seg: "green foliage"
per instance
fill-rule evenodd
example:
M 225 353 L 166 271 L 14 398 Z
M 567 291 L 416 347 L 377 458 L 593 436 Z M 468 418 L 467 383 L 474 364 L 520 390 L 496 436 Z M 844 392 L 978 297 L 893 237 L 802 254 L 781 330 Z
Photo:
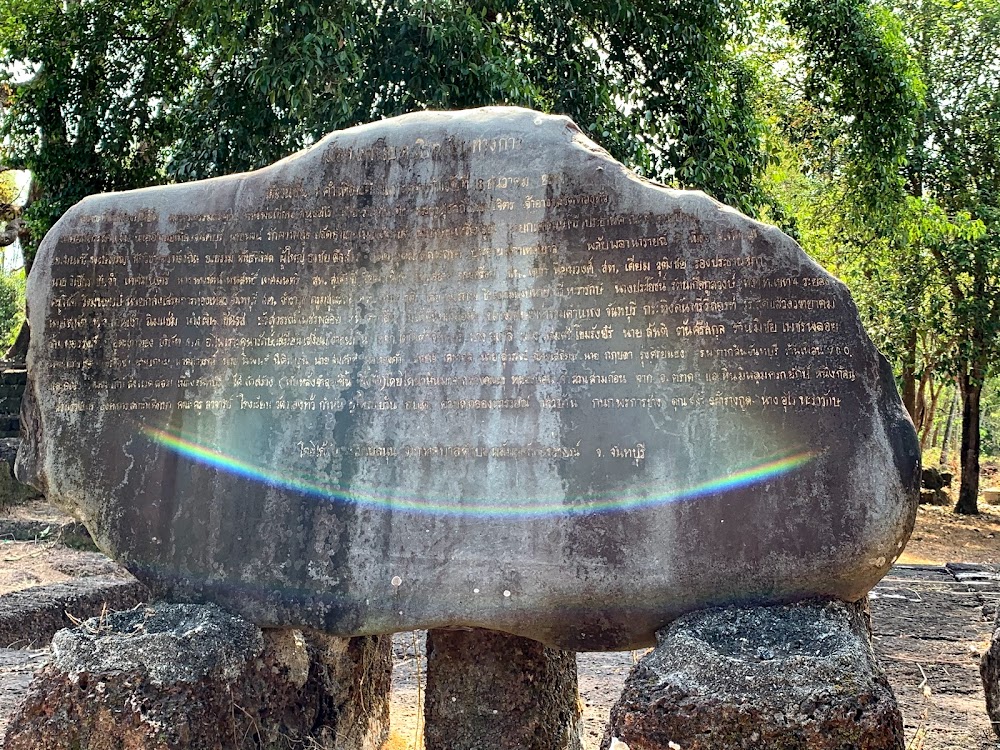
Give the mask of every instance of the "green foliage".
M 18 196 L 18 190 L 13 170 L 0 171 L 0 207 L 12 206 L 15 202 Z
M 772 219 L 801 239 L 812 252 L 853 280 L 875 330 L 889 353 L 905 353 L 911 346 L 910 330 L 936 301 L 941 272 L 932 245 L 943 255 L 963 247 L 949 228 L 982 219 L 970 207 L 939 209 L 933 197 L 907 189 L 921 140 L 928 131 L 921 107 L 926 77 L 897 18 L 872 0 L 234 0 L 228 3 L 195 0 L 65 3 L 48 0 L 0 0 L 0 163 L 32 170 L 36 186 L 23 218 L 36 242 L 71 204 L 91 193 L 214 176 L 263 166 L 338 129 L 415 110 L 511 103 L 569 115 L 617 158 L 660 183 L 700 189 L 753 215 Z M 954 310 L 940 307 L 933 320 L 953 318 Z M 977 138 L 983 127 L 971 125 L 966 140 Z
M 8 223 L 16 219 L 20 212 L 15 203 L 18 193 L 13 171 L 0 171 L 0 232 L 6 229 Z M 13 243 L 6 238 L 0 239 L 0 253 L 4 246 Z
M 802 53 L 812 64 L 806 67 L 797 104 L 798 120 L 789 131 L 790 137 L 804 146 L 801 150 L 806 170 L 836 177 L 852 189 L 842 192 L 844 213 L 855 219 L 863 217 L 867 226 L 884 230 L 897 216 L 903 187 L 900 175 L 913 134 L 914 122 L 924 92 L 919 69 L 911 57 L 899 22 L 884 8 L 856 0 L 790 0 L 786 14 L 790 30 L 802 37 Z
M 0 164 L 30 171 L 45 199 L 29 204 L 24 215 L 36 241 L 69 206 L 91 193 L 133 188 L 162 180 L 163 150 L 172 139 L 173 118 L 164 106 L 191 74 L 183 31 L 173 19 L 175 7 L 152 2 L 119 3 L 108 0 L 64 3 L 51 0 L 0 0 L 0 89 L 8 91 L 0 127 Z
M 882 195 L 900 157 L 896 133 L 906 132 L 905 114 L 915 95 L 896 30 L 864 0 L 793 0 L 610 0 L 238 0 L 228 3 L 193 0 L 63 3 L 52 0 L 0 0 L 0 107 L 0 160 L 33 171 L 39 189 L 24 217 L 36 239 L 73 203 L 87 194 L 174 180 L 195 179 L 259 167 L 313 142 L 332 130 L 419 109 L 511 104 L 569 115 L 615 156 L 648 177 L 672 185 L 701 189 L 751 214 L 784 212 L 762 178 L 772 159 L 769 131 L 778 121 L 764 116 L 769 65 L 752 41 L 761 30 L 800 39 L 793 70 L 806 72 L 800 100 L 830 126 L 817 137 L 839 139 L 845 162 L 865 184 L 865 195 Z
M 0 344 L 4 351 L 12 345 L 24 320 L 25 298 L 25 275 L 22 269 L 8 274 L 0 274 Z
M 880 9 L 838 0 L 819 13 L 794 0 L 790 4 L 789 24 L 805 33 L 804 52 L 820 58 L 830 44 L 858 50 L 846 65 L 824 64 L 792 82 L 770 100 L 775 111 L 782 113 L 784 146 L 794 164 L 783 172 L 769 171 L 775 190 L 796 220 L 804 243 L 850 284 L 873 338 L 896 365 L 906 405 L 925 439 L 934 421 L 930 409 L 946 381 L 957 376 L 967 403 L 976 404 L 981 385 L 991 376 L 1000 355 L 1000 86 L 996 41 L 1000 36 L 1000 3 L 995 0 L 893 0 Z M 965 411 L 963 461 L 974 474 L 978 412 Z M 877 54 L 866 38 L 881 37 L 892 59 Z M 974 487 L 963 485 L 962 498 L 974 509 Z M 909 123 L 903 129 L 884 124 L 899 116 Z M 864 154 L 879 151 L 892 158 L 865 160 Z M 871 101 L 869 113 L 856 113 L 858 102 Z M 817 94 L 831 106 L 816 108 Z M 902 82 L 909 95 L 895 89 Z M 890 10 L 897 20 L 885 21 Z
M 932 319 L 941 334 L 953 340 L 947 364 L 952 372 L 969 375 L 981 386 L 1000 350 L 1000 273 L 1000 173 L 995 169 L 1000 158 L 1000 69 L 997 65 L 996 41 L 1000 36 L 1000 4 L 995 0 L 972 0 L 958 4 L 949 0 L 904 0 L 894 5 L 910 32 L 913 49 L 926 89 L 925 105 L 918 115 L 904 174 L 911 197 L 906 207 L 901 244 L 914 248 L 933 283 Z
M 1000 170 L 1000 68 L 997 64 L 996 41 L 1000 36 L 1000 4 L 995 0 L 970 0 L 961 4 L 944 0 L 925 0 L 921 2 L 899 2 L 899 12 L 905 14 L 913 30 L 915 46 L 927 86 L 927 105 L 919 122 L 919 137 L 912 146 L 910 183 L 919 186 L 923 199 L 935 201 L 948 216 L 968 220 L 974 231 L 959 232 L 949 237 L 931 237 L 927 244 L 934 269 L 940 280 L 938 304 L 948 312 L 944 334 L 954 341 L 945 365 L 969 388 L 979 389 L 993 373 L 1000 353 Z
M 164 0 L 61 2 L 57 0 L 0 0 L 0 165 L 30 170 L 35 183 L 23 216 L 34 244 L 74 202 L 92 193 L 209 177 L 257 168 L 315 142 L 330 131 L 416 110 L 508 104 L 569 115 L 614 156 L 652 180 L 701 190 L 754 216 L 772 220 L 802 241 L 807 250 L 850 283 L 874 338 L 895 363 L 906 395 L 948 372 L 983 382 L 1000 354 L 998 159 L 1000 104 L 996 50 L 1000 21 L 997 0 L 375 0 Z
M 981 431 L 982 439 L 982 450 L 984 455 L 995 457 L 1000 457 L 1000 381 L 993 377 L 987 384 L 983 392 L 983 402 Z
M 214 3 L 195 4 L 186 16 L 190 27 L 197 29 L 199 70 L 183 100 L 184 131 L 167 169 L 178 179 L 209 176 L 263 165 L 336 129 L 424 108 L 460 108 L 496 104 L 520 105 L 568 115 L 619 158 L 653 179 L 704 189 L 751 212 L 763 201 L 755 183 L 765 162 L 753 100 L 755 79 L 729 47 L 730 22 L 718 2 L 549 2 L 404 0 L 395 2 L 302 3 L 285 0 L 253 1 L 224 6 Z

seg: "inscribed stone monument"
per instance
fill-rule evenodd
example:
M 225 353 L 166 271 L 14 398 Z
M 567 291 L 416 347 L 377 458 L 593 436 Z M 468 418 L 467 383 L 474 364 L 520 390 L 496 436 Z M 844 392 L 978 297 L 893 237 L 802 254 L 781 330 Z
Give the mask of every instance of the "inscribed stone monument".
M 43 240 L 29 280 L 30 374 L 18 475 L 82 517 L 100 545 L 158 592 L 177 600 L 214 601 L 262 625 L 307 626 L 346 636 L 458 625 L 493 628 L 573 650 L 625 649 L 653 643 L 654 631 L 686 611 L 729 602 L 780 602 L 818 595 L 857 601 L 879 580 L 903 548 L 916 512 L 919 450 L 886 362 L 867 339 L 848 291 L 786 236 L 702 195 L 666 189 L 633 175 L 565 119 L 508 107 L 455 113 L 421 113 L 334 133 L 311 148 L 255 173 L 88 198 L 69 211 Z

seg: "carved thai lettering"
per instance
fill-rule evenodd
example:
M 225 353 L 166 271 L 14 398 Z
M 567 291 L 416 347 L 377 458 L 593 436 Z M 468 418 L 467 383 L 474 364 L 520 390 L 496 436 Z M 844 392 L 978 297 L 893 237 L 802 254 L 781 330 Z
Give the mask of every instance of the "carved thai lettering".
M 754 318 L 750 320 L 738 321 L 734 321 L 732 325 L 733 333 L 756 334 L 772 334 L 778 332 L 778 326 L 773 320 L 762 320 L 758 318 Z
M 736 345 L 732 346 L 711 348 L 700 348 L 697 355 L 702 358 L 709 358 L 718 359 L 720 358 L 731 359 L 765 357 L 777 357 L 781 348 L 776 343 L 769 346 L 761 346 L 757 345 L 745 346 Z
M 839 321 L 785 321 L 782 326 L 782 333 L 834 333 L 840 331 Z
M 642 443 L 636 443 L 635 445 L 627 446 L 613 445 L 609 451 L 609 455 L 613 458 L 626 459 L 630 460 L 638 467 L 646 458 L 646 446 Z
M 150 314 L 146 314 L 143 319 L 143 324 L 145 328 L 158 327 L 176 327 L 178 323 L 177 317 L 171 313 L 157 316 Z
M 696 258 L 692 261 L 694 270 L 717 269 L 744 268 L 763 268 L 764 261 L 761 256 L 749 255 L 744 256 L 716 256 L 705 258 Z
M 716 392 L 706 400 L 707 405 L 713 407 L 734 407 L 739 409 L 745 411 L 755 403 L 755 398 L 751 395 L 732 395 Z
M 844 368 L 843 367 L 833 368 L 823 365 L 816 368 L 815 375 L 817 379 L 829 379 L 855 381 L 859 375 L 852 369 Z
M 726 325 L 720 324 L 694 323 L 695 324 L 683 324 L 675 327 L 676 335 L 680 337 L 707 336 L 719 337 L 727 333 Z
M 559 411 L 569 409 L 575 409 L 579 407 L 579 400 L 572 398 L 543 398 L 540 402 L 541 408 L 546 409 Z
M 445 410 L 501 410 L 528 409 L 531 405 L 528 399 L 520 398 L 501 398 L 497 399 L 448 399 L 440 402 L 440 409 Z
M 644 281 L 633 283 L 614 283 L 614 289 L 616 294 L 627 295 L 638 295 L 643 294 L 667 292 L 669 288 L 667 283 L 647 277 Z
M 556 291 L 557 296 L 562 297 L 585 296 L 602 296 L 604 292 L 604 284 L 585 284 L 583 285 L 560 285 Z
M 671 291 L 676 292 L 699 291 L 717 291 L 736 290 L 739 286 L 735 278 L 731 277 L 722 279 L 707 279 L 696 277 L 696 278 L 684 280 L 675 280 L 671 282 L 670 287 Z
M 640 361 L 649 362 L 655 362 L 665 360 L 669 360 L 682 359 L 687 357 L 689 353 L 687 349 L 644 349 L 639 352 L 639 357 Z
M 722 380 L 739 382 L 744 381 L 755 381 L 753 382 L 792 380 L 807 380 L 811 378 L 811 370 L 808 366 L 795 367 L 784 370 L 737 370 L 723 369 L 721 376 Z
M 596 409 L 630 409 L 634 408 L 651 409 L 657 409 L 662 407 L 664 402 L 663 398 L 655 397 L 648 398 L 640 397 L 633 397 L 631 398 L 595 398 L 591 400 L 592 407 Z

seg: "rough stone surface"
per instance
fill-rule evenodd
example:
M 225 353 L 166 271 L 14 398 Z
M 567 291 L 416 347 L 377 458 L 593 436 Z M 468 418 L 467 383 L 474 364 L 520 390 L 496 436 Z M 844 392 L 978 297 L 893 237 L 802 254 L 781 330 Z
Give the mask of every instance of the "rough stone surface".
M 15 462 L 16 455 L 20 442 L 20 438 L 0 438 L 0 461 L 6 462 L 9 467 L 13 467 Z
M 924 467 L 921 472 L 922 482 L 922 487 L 931 490 L 940 490 L 951 486 L 953 475 L 951 472 L 946 471 L 933 467 Z
M 951 503 L 951 498 L 947 491 L 943 489 L 931 490 L 922 489 L 920 492 L 920 504 L 924 505 L 945 506 Z
M 903 750 L 904 744 L 902 719 L 890 687 L 871 650 L 869 625 L 859 607 L 836 602 L 824 605 L 815 603 L 759 608 L 727 608 L 686 615 L 658 633 L 658 646 L 638 663 L 613 711 L 602 749 L 609 750 L 617 740 L 633 750 L 753 750 L 768 748 L 787 750 Z
M 98 545 L 167 599 L 217 602 L 262 626 L 308 626 L 343 636 L 436 627 L 475 626 L 513 633 L 572 650 L 624 649 L 653 643 L 655 630 L 685 612 L 732 602 L 786 602 L 816 595 L 858 601 L 901 553 L 916 514 L 920 449 L 895 389 L 891 370 L 865 335 L 847 289 L 806 256 L 790 238 L 698 193 L 675 192 L 642 180 L 614 161 L 566 119 L 514 108 L 453 113 L 421 113 L 332 134 L 311 149 L 257 172 L 204 182 L 92 197 L 72 208 L 42 242 L 29 279 L 28 304 L 32 336 L 17 474 L 86 522 Z
M 9 440 L 18 438 L 20 424 L 19 417 L 22 398 L 26 386 L 27 378 L 24 362 L 8 362 L 0 362 L 0 440 Z
M 578 697 L 576 653 L 550 648 L 533 640 L 482 629 L 464 630 L 430 630 L 427 635 L 427 683 L 425 697 L 425 750 L 581 750 L 580 722 L 581 710 Z
M 128 609 L 148 599 L 149 593 L 145 586 L 131 577 L 121 578 L 95 577 L 50 584 L 12 592 L 0 597 L 0 646 L 8 647 L 35 648 L 48 643 L 57 631 L 75 626 L 73 618 L 77 621 L 98 616 L 105 612 Z
M 20 444 L 20 439 L 15 437 L 0 437 L 0 509 L 8 506 L 21 504 L 42 496 L 35 488 L 17 481 L 14 476 L 14 469 L 17 450 Z M 0 416 L 4 413 L 4 399 L 0 396 Z M 15 414 L 19 413 L 20 405 L 20 396 L 18 396 Z M 0 392 L 5 387 L 0 380 Z M 11 404 L 7 409 L 14 408 Z
M 0 460 L 0 508 L 8 506 L 21 504 L 42 496 L 35 488 L 17 481 L 14 475 L 14 462 Z
M 943 471 L 934 467 L 924 467 L 921 473 L 921 481 L 920 504 L 927 504 L 941 506 L 948 505 L 952 502 L 951 497 L 947 488 L 951 486 L 953 475 L 949 472 Z
M 85 525 L 77 521 L 55 522 L 48 520 L 26 519 L 12 519 L 0 518 L 0 539 L 18 541 L 53 540 L 74 549 L 98 552 Z
M 60 631 L 53 641 L 53 661 L 33 681 L 30 694 L 7 729 L 6 750 L 216 750 L 309 747 L 343 750 L 379 750 L 388 735 L 388 696 L 391 664 L 388 638 L 367 637 L 348 640 L 295 630 L 263 630 L 212 605 L 158 605 L 87 621 L 78 629 Z
M 996 616 L 994 631 L 990 646 L 983 655 L 980 667 L 981 674 L 986 700 L 987 711 L 995 733 L 1000 737 L 1000 611 Z
M 17 367 L 12 368 L 9 363 L 0 363 L 0 509 L 14 505 L 19 505 L 42 496 L 35 488 L 17 481 L 14 475 L 14 469 L 17 450 L 20 444 L 19 433 L 19 417 L 23 393 L 26 386 L 27 376 L 23 361 Z

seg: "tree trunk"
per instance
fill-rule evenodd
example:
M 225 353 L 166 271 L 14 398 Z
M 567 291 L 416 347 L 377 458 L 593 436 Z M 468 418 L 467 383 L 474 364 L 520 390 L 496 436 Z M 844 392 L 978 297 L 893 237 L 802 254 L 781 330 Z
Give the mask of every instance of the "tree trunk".
M 922 418 L 922 425 L 920 435 L 920 441 L 921 451 L 925 450 L 929 441 L 933 444 L 931 438 L 933 430 L 936 439 L 935 417 L 937 413 L 939 398 L 943 390 L 943 385 L 939 385 L 935 388 L 933 381 L 928 380 L 930 391 L 930 402 L 923 411 Z M 923 385 L 921 389 L 923 392 Z
M 20 218 L 15 218 L 7 222 L 5 229 L 0 232 L 0 249 L 14 244 L 18 239 L 20 234 L 23 230 L 23 223 Z
M 953 392 L 945 425 L 939 461 L 939 465 L 943 466 L 947 465 L 950 446 L 952 439 L 953 426 L 955 413 L 959 394 L 957 383 Z
M 43 238 L 39 238 L 32 237 L 30 230 L 26 224 L 20 238 L 21 246 L 24 259 L 24 270 L 26 276 L 30 274 L 35 252 L 37 249 L 37 244 Z M 32 174 L 30 179 L 28 191 L 28 197 L 22 208 L 22 215 L 35 201 L 40 200 L 43 196 L 42 186 L 39 180 Z
M 940 431 L 940 427 L 939 423 L 935 423 L 932 433 L 930 434 L 929 441 L 930 445 L 933 447 L 938 445 L 938 438 Z M 923 451 L 926 447 L 922 441 L 921 448 Z M 939 455 L 939 464 L 940 462 L 940 453 Z
M 917 396 L 916 357 L 918 337 L 915 325 L 907 334 L 905 350 L 903 354 L 902 371 L 902 398 L 904 406 L 915 426 L 919 429 L 919 420 Z
M 977 503 L 979 486 L 980 458 L 980 403 L 983 384 L 981 379 L 963 372 L 959 377 L 963 396 L 962 434 L 960 460 L 961 464 L 961 481 L 958 501 L 954 511 L 960 514 L 977 515 L 979 511 Z

